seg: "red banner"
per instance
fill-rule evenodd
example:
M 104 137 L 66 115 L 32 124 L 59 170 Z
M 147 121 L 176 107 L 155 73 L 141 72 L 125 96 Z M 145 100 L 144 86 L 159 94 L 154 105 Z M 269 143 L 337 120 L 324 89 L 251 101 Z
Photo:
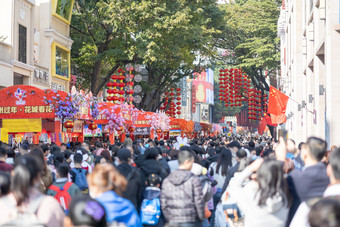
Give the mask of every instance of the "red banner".
M 60 91 L 47 90 L 45 91 L 40 89 L 32 86 L 22 85 L 18 85 L 9 87 L 0 90 L 0 119 L 12 119 L 35 118 L 54 118 L 55 116 L 54 111 L 49 105 L 44 102 L 44 97 L 51 100 L 53 96 L 61 96 L 66 97 L 67 93 Z

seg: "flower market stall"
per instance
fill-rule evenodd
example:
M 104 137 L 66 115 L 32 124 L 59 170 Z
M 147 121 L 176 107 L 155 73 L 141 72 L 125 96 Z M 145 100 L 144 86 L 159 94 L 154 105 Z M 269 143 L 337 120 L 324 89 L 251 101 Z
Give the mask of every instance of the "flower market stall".
M 8 143 L 17 143 L 25 139 L 26 139 L 35 144 L 39 144 L 39 141 L 60 143 L 66 141 L 66 133 L 61 131 L 61 121 L 56 116 L 56 111 L 50 104 L 45 102 L 46 99 L 50 100 L 57 96 L 61 99 L 66 99 L 67 93 L 61 91 L 47 90 L 42 90 L 35 87 L 24 85 L 16 85 L 0 90 L 0 103 L 1 141 Z

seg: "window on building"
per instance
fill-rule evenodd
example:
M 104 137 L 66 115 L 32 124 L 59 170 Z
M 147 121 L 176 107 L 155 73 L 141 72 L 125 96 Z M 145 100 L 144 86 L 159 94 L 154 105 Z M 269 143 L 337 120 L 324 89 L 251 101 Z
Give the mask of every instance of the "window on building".
M 24 83 L 24 76 L 20 74 L 16 73 L 14 73 L 13 84 L 14 85 L 23 85 Z
M 56 66 L 55 64 L 56 70 L 56 74 L 66 78 L 69 78 L 69 52 L 57 46 L 56 49 Z
M 55 8 L 56 9 L 55 12 L 56 14 L 68 22 L 70 22 L 72 13 L 72 9 L 74 0 L 54 0 Z
M 27 61 L 27 29 L 26 27 L 19 24 L 19 43 L 18 60 L 21 62 L 26 63 Z

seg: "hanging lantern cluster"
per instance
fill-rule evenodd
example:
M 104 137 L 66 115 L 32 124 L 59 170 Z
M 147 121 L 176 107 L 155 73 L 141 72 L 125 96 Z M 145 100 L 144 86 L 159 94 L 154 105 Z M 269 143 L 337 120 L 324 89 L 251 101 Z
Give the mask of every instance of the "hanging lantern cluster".
M 164 96 L 165 101 L 161 107 L 160 106 L 160 110 L 165 110 L 168 104 L 169 104 L 170 108 L 165 112 L 168 116 L 173 117 L 179 116 L 181 113 L 181 90 L 180 88 L 170 88 L 170 92 L 166 92 L 164 93 L 165 97 Z
M 110 81 L 106 84 L 108 88 L 107 91 L 108 95 L 107 97 L 107 101 L 117 103 L 127 102 L 131 104 L 132 102 L 139 103 L 141 102 L 141 97 L 138 95 L 133 96 L 133 94 L 137 94 L 141 92 L 143 88 L 139 84 L 135 85 L 135 81 L 138 83 L 142 81 L 142 76 L 138 74 L 134 75 L 131 73 L 135 70 L 137 73 L 141 71 L 141 66 L 136 64 L 135 68 L 132 64 L 127 64 L 125 67 L 126 71 L 121 68 L 117 70 L 120 75 L 112 74 Z
M 248 80 L 246 74 L 245 76 L 241 69 L 236 69 L 230 68 L 232 69 L 222 69 L 220 70 L 219 79 L 219 99 L 224 101 L 226 107 L 238 107 L 242 106 L 242 102 L 246 100 L 246 96 L 248 87 L 250 87 L 250 80 Z
M 262 94 L 262 91 L 254 88 L 250 88 L 248 94 L 248 119 L 254 121 L 261 119 L 262 113 L 263 112 L 267 112 L 267 94 Z

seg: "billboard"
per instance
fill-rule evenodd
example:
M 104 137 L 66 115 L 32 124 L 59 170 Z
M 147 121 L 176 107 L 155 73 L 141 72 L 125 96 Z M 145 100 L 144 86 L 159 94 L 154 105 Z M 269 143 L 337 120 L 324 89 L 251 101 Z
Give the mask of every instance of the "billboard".
M 193 83 L 194 87 L 195 85 L 196 93 L 196 102 L 198 102 L 210 104 L 214 104 L 214 73 L 212 69 L 208 68 L 200 73 L 194 73 L 195 80 L 194 78 Z

